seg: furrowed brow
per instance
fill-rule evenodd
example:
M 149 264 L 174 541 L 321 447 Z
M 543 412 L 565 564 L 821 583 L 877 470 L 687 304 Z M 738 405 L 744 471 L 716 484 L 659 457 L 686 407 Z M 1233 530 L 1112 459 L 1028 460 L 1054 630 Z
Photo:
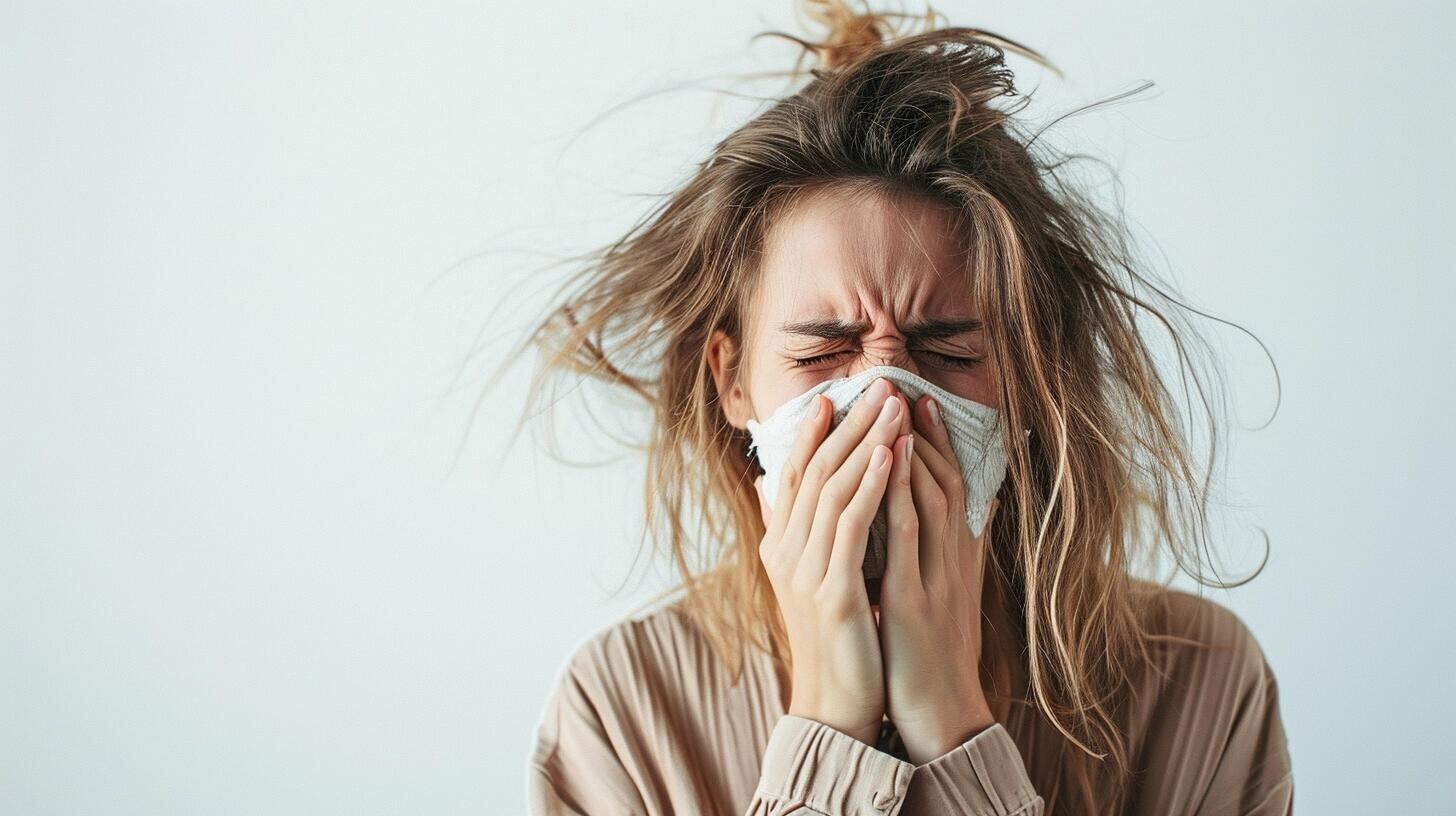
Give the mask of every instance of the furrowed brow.
M 868 321 L 850 321 L 837 318 L 813 318 L 805 320 L 782 323 L 781 328 L 785 333 L 831 340 L 839 340 L 858 336 L 872 328 Z M 933 319 L 913 322 L 906 329 L 906 336 L 921 339 L 942 339 L 981 330 L 984 326 L 983 321 L 973 318 L 957 318 L 953 319 Z
M 837 318 L 812 318 L 805 320 L 785 323 L 780 326 L 785 333 L 831 340 L 838 340 L 858 336 L 872 328 L 868 321 L 848 321 Z
M 954 319 L 934 319 L 911 323 L 905 331 L 908 336 L 923 339 L 943 339 L 982 330 L 984 325 L 982 320 L 974 318 L 956 318 Z

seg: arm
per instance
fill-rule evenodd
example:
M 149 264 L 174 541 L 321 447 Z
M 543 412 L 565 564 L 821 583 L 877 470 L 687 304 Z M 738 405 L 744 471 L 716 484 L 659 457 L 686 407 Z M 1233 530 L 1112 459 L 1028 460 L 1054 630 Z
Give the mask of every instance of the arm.
M 1293 780 L 1287 742 L 1279 711 L 1277 681 L 1259 653 L 1252 653 L 1260 665 L 1259 678 L 1239 696 L 1233 725 L 1223 746 L 1217 750 L 1217 766 L 1195 812 L 1196 816 L 1291 816 L 1293 799 Z M 1004 727 L 998 723 L 970 738 L 965 744 L 915 770 L 901 816 L 928 816 L 952 813 L 1003 816 L 1040 816 L 1044 811 L 1044 801 L 1033 789 L 1017 748 Z
M 965 465 L 973 450 L 958 451 L 937 398 L 921 394 L 901 430 L 914 433 L 897 456 L 887 498 L 891 559 L 881 591 L 880 643 L 888 659 L 886 675 L 887 704 L 910 758 L 917 764 L 904 807 L 905 816 L 1039 816 L 1046 808 L 1028 777 L 1020 752 L 1005 727 L 996 722 L 987 700 L 983 675 L 987 656 L 1002 674 L 1011 666 L 995 625 L 1004 619 L 1008 632 L 1014 628 L 999 581 L 986 570 L 993 518 L 999 513 L 1000 499 L 968 496 Z M 976 511 L 980 533 L 972 531 L 970 509 Z
M 608 725 L 616 720 L 603 714 L 606 696 L 598 693 L 574 671 L 568 670 L 547 704 L 530 763 L 528 781 L 529 813 L 533 816 L 579 816 L 605 814 L 664 814 L 676 812 L 721 812 L 711 801 L 684 801 L 684 797 L 707 796 L 700 790 L 671 785 L 666 774 L 647 760 L 623 729 Z M 743 816 L 895 816 L 899 811 L 915 767 L 818 721 L 786 714 L 774 726 L 762 759 L 760 780 Z

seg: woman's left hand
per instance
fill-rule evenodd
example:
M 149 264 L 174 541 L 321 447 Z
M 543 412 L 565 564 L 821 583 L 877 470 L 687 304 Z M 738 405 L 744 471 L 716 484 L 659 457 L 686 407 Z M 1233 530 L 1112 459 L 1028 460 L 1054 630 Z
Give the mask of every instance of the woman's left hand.
M 887 716 L 894 722 L 912 762 L 919 766 L 948 752 L 995 722 L 981 680 L 983 587 L 988 519 L 981 537 L 973 536 L 967 523 L 962 472 L 942 420 L 931 412 L 932 397 L 925 396 L 908 412 L 893 450 L 894 456 L 886 497 L 888 529 L 887 562 L 880 595 L 879 636 L 885 668 Z M 1000 500 L 993 500 L 991 511 L 993 517 Z M 898 392 L 890 398 L 906 399 Z

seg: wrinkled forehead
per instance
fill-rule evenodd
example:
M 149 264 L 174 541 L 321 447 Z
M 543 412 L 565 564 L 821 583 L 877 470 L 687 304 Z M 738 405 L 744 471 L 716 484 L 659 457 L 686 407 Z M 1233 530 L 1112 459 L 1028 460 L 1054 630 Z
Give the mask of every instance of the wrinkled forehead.
M 832 187 L 805 194 L 777 214 L 765 233 L 754 312 L 760 318 L 772 320 L 807 313 L 866 318 L 885 316 L 896 320 L 952 311 L 965 313 L 970 296 L 965 235 L 949 205 L 924 196 Z

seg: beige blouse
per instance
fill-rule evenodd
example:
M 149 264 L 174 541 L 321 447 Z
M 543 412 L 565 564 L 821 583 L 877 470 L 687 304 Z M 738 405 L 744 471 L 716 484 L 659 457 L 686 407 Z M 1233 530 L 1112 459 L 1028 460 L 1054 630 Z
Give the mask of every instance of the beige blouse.
M 931 814 L 973 814 L 977 816 L 1038 816 L 1046 806 L 1027 773 L 1028 764 L 1053 762 L 1064 737 L 1031 706 L 1013 706 L 1007 718 L 978 733 L 947 754 L 919 766 L 908 762 L 888 722 L 877 748 L 813 720 L 786 714 L 779 681 L 770 654 L 754 650 L 737 685 L 675 602 L 603 629 L 580 645 L 563 668 L 544 708 L 528 770 L 529 812 L 538 816 L 570 814 L 712 814 L 716 816 L 927 816 Z M 1292 813 L 1293 779 L 1275 679 L 1253 635 L 1231 611 L 1208 599 L 1174 589 L 1159 589 L 1165 632 L 1224 647 L 1210 650 L 1184 644 L 1159 647 L 1160 671 L 1147 671 L 1130 706 L 1130 755 L 1138 768 L 1128 813 L 1143 816 L 1275 816 Z

